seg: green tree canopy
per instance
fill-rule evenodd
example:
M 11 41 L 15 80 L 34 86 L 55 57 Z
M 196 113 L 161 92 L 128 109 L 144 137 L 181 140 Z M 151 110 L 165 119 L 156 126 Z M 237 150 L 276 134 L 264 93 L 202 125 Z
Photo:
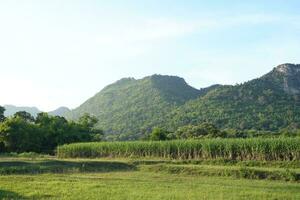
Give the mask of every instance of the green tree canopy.
M 154 128 L 150 135 L 150 140 L 157 141 L 167 140 L 167 131 L 164 130 L 164 129 L 156 127 L 157 128 Z
M 4 115 L 5 109 L 4 107 L 0 106 L 0 122 L 4 121 L 5 117 Z
M 34 118 L 31 114 L 25 111 L 18 111 L 20 112 L 16 112 L 14 115 L 15 118 L 20 118 L 26 121 L 30 122 L 34 122 L 35 119 Z
M 178 139 L 196 139 L 206 137 L 222 137 L 226 136 L 224 135 L 225 133 L 220 130 L 215 126 L 213 124 L 209 123 L 205 122 L 207 123 L 202 123 L 198 125 L 189 125 L 178 128 L 175 134 Z
M 52 153 L 56 146 L 69 143 L 79 142 L 98 141 L 102 140 L 103 132 L 101 129 L 94 129 L 94 126 L 97 121 L 92 117 L 87 115 L 83 116 L 79 122 L 67 121 L 64 117 L 56 116 L 51 116 L 46 113 L 39 113 L 35 120 L 29 113 L 23 112 L 18 112 L 12 117 L 5 119 L 0 125 L 0 151 L 4 150 L 12 152 L 25 152 L 32 151 L 37 152 Z

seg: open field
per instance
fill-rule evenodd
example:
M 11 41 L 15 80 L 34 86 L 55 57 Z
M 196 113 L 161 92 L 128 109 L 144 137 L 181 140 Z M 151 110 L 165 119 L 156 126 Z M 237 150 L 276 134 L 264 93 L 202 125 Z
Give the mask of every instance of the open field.
M 0 160 L 0 199 L 300 199 L 300 186 L 299 181 L 293 179 L 300 174 L 299 161 L 250 162 L 233 162 L 221 160 L 205 161 L 185 161 L 163 160 L 155 159 L 149 160 L 145 159 L 139 160 L 120 159 L 116 160 L 110 159 L 58 159 L 54 157 L 28 158 L 2 157 Z M 261 172 L 256 174 L 257 171 Z
M 252 139 L 214 139 L 154 142 L 145 141 L 125 142 L 76 143 L 57 147 L 57 156 L 48 156 L 31 153 L 16 154 L 12 153 L 0 155 L 0 199 L 131 199 L 215 199 L 300 199 L 300 143 L 299 138 L 285 138 L 267 139 L 256 138 Z
M 138 171 L 136 172 L 117 172 L 95 173 L 57 174 L 29 175 L 18 175 L 2 176 L 0 180 L 0 198 L 31 199 L 98 199 L 195 199 L 289 199 L 300 199 L 300 184 L 292 183 L 269 181 L 243 180 L 228 178 L 199 176 L 173 175 L 158 173 L 142 172 Z

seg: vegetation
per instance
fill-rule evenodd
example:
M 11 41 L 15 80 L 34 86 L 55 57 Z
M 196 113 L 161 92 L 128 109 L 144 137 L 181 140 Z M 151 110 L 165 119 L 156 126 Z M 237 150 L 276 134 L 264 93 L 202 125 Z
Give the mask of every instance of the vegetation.
M 258 79 L 253 80 L 236 86 L 223 86 L 211 91 L 204 96 L 189 102 L 174 111 L 170 114 L 170 122 L 169 127 L 178 127 L 188 124 L 192 124 L 196 125 L 200 123 L 208 121 L 223 129 L 252 130 L 276 131 L 280 132 L 284 130 L 294 131 L 299 129 L 300 119 L 299 93 L 295 92 L 300 88 L 299 72 L 290 73 L 280 70 L 283 66 L 288 71 L 295 69 L 299 69 L 299 65 L 284 65 L 276 68 L 271 72 Z
M 149 142 L 145 141 L 125 142 L 111 142 L 89 143 L 81 143 L 59 146 L 57 149 L 57 156 L 64 158 L 69 157 L 74 158 L 79 157 L 83 158 L 108 157 L 155 157 L 177 159 L 220 159 L 218 158 L 236 160 L 295 160 L 300 159 L 300 139 L 298 138 L 293 139 L 289 138 L 263 139 L 258 138 L 253 139 L 214 139 L 192 140 L 162 141 L 155 141 Z
M 92 173 L 66 174 L 16 175 L 2 176 L 0 180 L 0 198 L 5 199 L 99 199 L 110 200 L 129 199 L 135 200 L 140 199 L 150 200 L 172 199 L 176 200 L 187 199 L 193 200 L 204 199 L 277 199 L 299 199 L 300 195 L 299 191 L 300 187 L 298 183 L 277 181 L 236 179 L 219 177 L 199 177 L 184 175 L 172 175 L 163 173 L 159 173 L 136 171 L 138 172 L 122 172 Z M 28 180 L 30 180 L 30 187 L 28 187 Z
M 33 107 L 20 107 L 12 105 L 4 105 L 5 110 L 4 114 L 6 115 L 4 116 L 10 117 L 14 115 L 16 113 L 22 111 L 24 111 L 31 114 L 32 116 L 36 117 L 38 113 L 43 112 L 38 109 L 39 108 Z
M 175 137 L 178 139 L 196 139 L 207 138 L 226 137 L 227 135 L 227 133 L 216 128 L 213 124 L 209 123 L 203 123 L 199 125 L 189 125 L 181 127 L 178 128 L 175 133 Z
M 160 141 L 167 140 L 168 138 L 167 134 L 169 134 L 166 131 L 160 128 L 156 128 L 158 127 L 154 128 L 151 134 L 150 135 L 150 140 L 155 141 Z
M 39 157 L 27 158 L 5 157 L 0 160 L 0 199 L 117 199 L 221 199 L 296 199 L 300 198 L 299 172 L 299 164 L 296 166 L 299 161 L 271 162 L 266 163 L 261 161 L 249 162 L 225 163 L 220 160 L 216 164 L 213 160 L 209 161 L 198 160 L 202 163 L 189 163 L 185 161 L 157 160 L 106 160 L 70 159 L 64 160 L 48 157 L 43 158 Z M 272 164 L 267 169 L 264 164 Z M 30 187 L 28 187 L 28 181 L 30 181 Z M 293 166 L 297 168 L 291 168 Z
M 54 149 L 59 145 L 76 142 L 100 141 L 103 134 L 102 130 L 94 129 L 94 125 L 97 123 L 97 119 L 88 115 L 85 115 L 80 118 L 78 122 L 68 121 L 65 118 L 57 116 L 50 116 L 46 113 L 39 113 L 36 118 L 35 118 L 25 111 L 21 111 L 16 113 L 11 117 L 4 119 L 2 116 L 2 123 L 0 123 L 0 152 L 29 152 L 31 151 L 36 152 L 53 153 Z
M 5 108 L 0 106 L 0 122 L 4 121 L 5 117 L 4 114 Z
M 143 79 L 137 80 L 131 78 L 127 79 L 123 79 L 107 87 L 73 111 L 65 116 L 68 118 L 77 119 L 84 113 L 89 113 L 95 116 L 99 119 L 98 126 L 105 131 L 108 140 L 135 140 L 147 137 L 152 131 L 153 127 L 160 127 L 166 123 L 166 116 L 175 108 L 183 104 L 189 100 L 197 98 L 202 93 L 198 90 L 191 87 L 181 78 L 169 76 L 154 75 Z
M 243 137 L 248 137 L 244 134 L 253 131 L 274 134 L 283 132 L 290 134 L 291 132 L 299 135 L 300 123 L 300 82 L 298 69 L 300 65 L 287 64 L 279 66 L 269 73 L 260 78 L 245 83 L 232 86 L 225 86 L 217 85 L 199 90 L 193 88 L 187 85 L 183 79 L 177 77 L 156 75 L 137 80 L 133 79 L 123 79 L 107 87 L 76 109 L 65 115 L 73 119 L 79 118 L 83 113 L 89 113 L 95 115 L 99 120 L 97 126 L 103 128 L 106 135 L 107 140 L 134 140 L 147 138 L 155 126 L 170 132 L 174 133 L 179 129 L 187 130 L 191 137 L 214 137 L 215 134 L 206 134 L 203 132 L 199 135 L 194 131 L 205 123 L 213 124 L 217 128 L 221 130 L 225 130 L 233 129 L 237 132 L 243 132 Z M 223 131 L 216 133 L 216 137 L 223 137 Z M 182 138 L 190 137 L 182 133 Z M 179 135 L 173 135 L 172 138 L 177 138 Z M 176 133 L 180 134 L 180 130 Z
M 156 75 L 139 80 L 124 79 L 108 87 L 74 111 L 67 114 L 78 121 L 68 121 L 63 117 L 40 113 L 33 117 L 29 112 L 20 111 L 9 117 L 4 116 L 5 109 L 0 106 L 0 199 L 180 199 L 299 199 L 300 165 L 300 114 L 299 93 L 300 79 L 293 74 L 299 73 L 298 66 L 286 65 L 275 69 L 270 73 L 258 79 L 237 86 L 223 86 L 217 85 L 201 90 L 197 90 L 187 85 L 182 78 Z M 103 142 L 103 140 L 136 140 L 142 141 Z M 96 117 L 90 116 L 84 112 L 95 113 Z M 37 153 L 57 154 L 57 157 Z M 106 136 L 100 128 L 95 128 L 96 125 L 104 128 Z M 56 113 L 64 113 L 66 109 L 62 108 Z M 258 181 L 253 179 L 268 179 Z M 29 179 L 31 184 L 27 187 Z
M 0 163 L 0 175 L 31 174 L 54 173 L 72 173 L 91 172 L 95 173 L 127 171 L 138 171 L 157 172 L 176 174 L 181 174 L 203 176 L 228 176 L 236 178 L 257 179 L 266 179 L 290 181 L 300 181 L 299 162 L 296 161 L 274 162 L 265 163 L 260 161 L 252 162 L 243 162 L 237 161 L 235 164 L 229 161 L 219 160 L 215 163 L 214 160 L 190 162 L 165 160 L 112 160 L 91 160 L 85 159 L 67 160 L 57 159 L 49 157 L 36 156 L 30 157 L 26 156 L 22 158 L 21 155 L 17 157 L 3 157 Z M 266 164 L 270 164 L 267 169 Z
M 173 174 L 199 175 L 206 176 L 222 176 L 238 178 L 253 179 L 265 179 L 273 180 L 296 181 L 300 181 L 300 171 L 298 170 L 283 169 L 269 168 L 245 167 L 227 166 L 220 166 L 198 165 L 172 165 L 160 164 L 158 165 L 150 165 L 143 167 L 146 169 L 153 172 L 165 172 Z
M 0 162 L 0 175 L 24 174 L 31 174 L 54 173 L 67 173 L 90 172 L 102 172 L 125 171 L 131 171 L 135 170 L 135 166 L 129 163 L 124 162 L 112 161 L 98 161 L 84 160 L 78 161 L 47 159 L 41 159 L 33 160 L 19 159 L 5 160 Z

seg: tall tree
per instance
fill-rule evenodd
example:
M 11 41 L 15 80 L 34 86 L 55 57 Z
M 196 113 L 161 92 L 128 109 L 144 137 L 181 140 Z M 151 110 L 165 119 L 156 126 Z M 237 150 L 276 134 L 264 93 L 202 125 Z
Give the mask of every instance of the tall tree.
M 155 127 L 150 135 L 150 140 L 154 141 L 158 141 L 167 140 L 167 131 L 165 131 L 165 130 L 161 128 Z
M 34 122 L 35 119 L 34 118 L 31 114 L 25 111 L 18 111 L 20 112 L 16 112 L 14 115 L 15 118 L 19 118 L 18 117 L 28 122 Z
M 5 109 L 4 107 L 0 106 L 0 122 L 4 121 L 5 117 L 4 115 Z

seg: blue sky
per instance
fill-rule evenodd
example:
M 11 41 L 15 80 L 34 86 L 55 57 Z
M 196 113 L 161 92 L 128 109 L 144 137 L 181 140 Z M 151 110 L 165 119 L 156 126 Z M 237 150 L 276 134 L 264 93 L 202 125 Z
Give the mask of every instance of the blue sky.
M 0 68 L 1 72 L 0 87 L 1 92 L 0 104 L 10 104 L 28 106 L 36 106 L 46 111 L 54 109 L 59 106 L 76 107 L 99 91 L 105 86 L 123 77 L 132 77 L 139 78 L 156 73 L 181 76 L 191 85 L 197 88 L 205 87 L 215 83 L 226 84 L 237 84 L 258 77 L 269 71 L 278 64 L 285 63 L 300 63 L 300 1 L 295 0 L 245 1 L 236 1 L 224 0 L 214 1 L 188 0 L 184 1 L 170 0 L 135 0 L 129 1 L 104 0 L 41 0 L 0 0 Z

